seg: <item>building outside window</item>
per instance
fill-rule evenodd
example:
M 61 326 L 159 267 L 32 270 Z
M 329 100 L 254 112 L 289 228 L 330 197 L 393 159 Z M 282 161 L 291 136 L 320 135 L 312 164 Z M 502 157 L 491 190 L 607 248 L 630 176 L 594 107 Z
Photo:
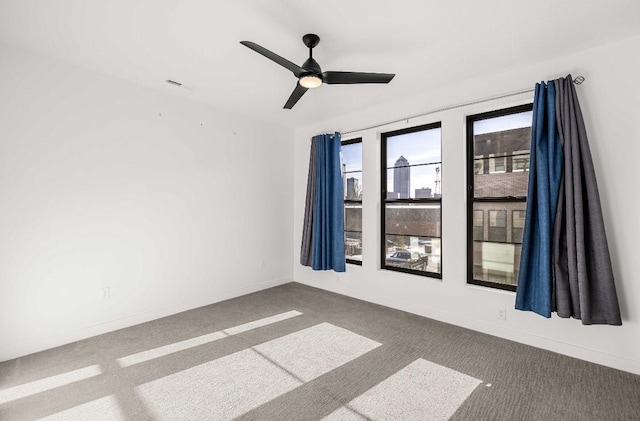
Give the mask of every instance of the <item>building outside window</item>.
M 497 156 L 494 154 L 490 154 L 491 158 L 489 160 L 489 172 L 492 173 L 505 173 L 506 171 L 506 157 L 504 156 Z
M 517 281 L 526 206 L 532 114 L 532 104 L 469 116 L 467 122 L 468 220 L 468 283 L 515 291 Z M 486 223 L 479 228 L 480 212 L 486 216 Z
M 344 185 L 345 241 L 345 251 L 347 263 L 357 264 L 362 265 L 362 156 L 362 138 L 347 140 L 342 142 L 342 165 Z
M 484 172 L 484 159 L 482 159 L 482 156 L 477 156 L 474 162 L 474 174 L 483 174 Z
M 484 237 L 484 210 L 473 210 L 473 239 L 475 240 L 482 241 Z
M 442 174 L 441 145 L 441 123 L 436 123 L 382 134 L 382 181 L 381 192 L 383 205 L 381 211 L 382 230 L 381 259 L 381 268 L 440 278 L 442 269 L 441 256 L 441 192 Z
M 506 242 L 507 236 L 507 225 L 506 210 L 489 210 L 489 221 L 488 236 L 488 240 L 494 242 Z
M 525 221 L 525 210 L 512 210 L 512 239 L 514 243 L 521 243 L 522 241 L 524 227 Z
M 528 171 L 529 167 L 529 151 L 515 151 L 512 158 L 513 166 L 512 172 L 516 172 L 523 171 Z

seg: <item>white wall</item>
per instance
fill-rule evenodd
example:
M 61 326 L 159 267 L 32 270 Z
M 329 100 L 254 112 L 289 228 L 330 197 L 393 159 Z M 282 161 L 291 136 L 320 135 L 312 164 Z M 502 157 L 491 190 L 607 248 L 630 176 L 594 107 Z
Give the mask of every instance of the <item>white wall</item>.
M 222 112 L 204 105 L 36 55 L 0 47 L 0 361 L 289 281 L 292 276 L 292 134 L 289 130 Z M 100 288 L 110 287 L 111 299 L 100 300 Z
M 638 212 L 639 206 L 637 181 L 640 177 L 638 158 L 640 150 L 640 84 L 634 79 L 640 72 L 639 37 L 544 62 L 533 62 L 529 65 L 507 69 L 501 74 L 479 75 L 474 80 L 463 80 L 455 85 L 415 92 L 390 104 L 381 104 L 295 132 L 294 239 L 294 279 L 300 282 L 513 340 L 635 373 L 640 373 L 640 266 L 638 262 Z M 579 320 L 554 318 L 549 320 L 534 314 L 514 310 L 515 294 L 466 284 L 465 116 L 473 114 L 533 101 L 532 93 L 460 108 L 352 134 L 343 138 L 363 137 L 363 232 L 363 266 L 348 265 L 347 273 L 315 272 L 299 264 L 299 250 L 304 204 L 310 137 L 318 133 L 356 129 L 451 105 L 534 87 L 535 82 L 564 76 L 568 73 L 586 76 L 586 82 L 577 88 L 585 118 L 597 174 L 624 326 L 582 326 Z M 439 280 L 379 269 L 380 213 L 380 132 L 436 121 L 442 121 L 443 170 L 442 174 L 443 210 L 442 222 L 443 244 L 443 279 Z M 497 308 L 507 307 L 507 321 L 497 321 Z

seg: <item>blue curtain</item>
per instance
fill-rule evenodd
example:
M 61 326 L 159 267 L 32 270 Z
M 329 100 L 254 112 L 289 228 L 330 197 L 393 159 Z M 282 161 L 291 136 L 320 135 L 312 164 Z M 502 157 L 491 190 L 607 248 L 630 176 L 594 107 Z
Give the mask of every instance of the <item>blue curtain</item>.
M 300 257 L 301 265 L 310 266 L 315 270 L 332 270 L 343 273 L 346 269 L 345 258 L 344 229 L 344 197 L 341 161 L 341 140 L 340 135 L 337 131 L 334 135 L 325 134 L 316 136 L 312 138 L 307 189 L 307 195 Z
M 534 100 L 529 173 L 529 184 L 527 198 L 526 216 L 523 236 L 516 297 L 516 309 L 535 312 L 547 318 L 551 316 L 552 306 L 552 242 L 558 197 L 562 172 L 563 153 L 559 135 L 556 126 L 556 99 L 554 83 L 552 81 L 547 84 L 543 83 L 536 84 Z

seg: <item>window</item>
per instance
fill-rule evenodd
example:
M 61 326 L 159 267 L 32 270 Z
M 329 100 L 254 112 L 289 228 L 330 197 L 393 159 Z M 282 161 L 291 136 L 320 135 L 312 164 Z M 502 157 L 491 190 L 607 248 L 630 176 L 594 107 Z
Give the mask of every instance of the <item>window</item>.
M 512 165 L 513 163 L 512 172 L 528 171 L 529 167 L 529 151 L 515 151 L 512 158 Z
M 506 171 L 506 157 L 504 156 L 497 156 L 493 154 L 489 154 L 492 158 L 489 159 L 489 172 L 492 173 L 505 173 Z
M 382 134 L 382 163 L 381 186 L 382 200 L 381 219 L 382 223 L 381 266 L 385 269 L 441 278 L 441 168 L 441 123 L 436 123 Z
M 506 218 L 506 210 L 489 210 L 489 219 L 488 240 L 494 242 L 506 242 L 507 237 L 506 232 L 507 223 Z
M 473 239 L 481 241 L 484 237 L 484 210 L 473 210 Z
M 526 206 L 532 114 L 532 104 L 470 116 L 467 119 L 467 161 L 468 187 L 468 283 L 515 291 L 517 281 Z M 484 218 L 486 214 L 486 230 Z
M 525 210 L 512 210 L 512 242 L 517 243 L 522 243 L 522 241 L 525 219 Z
M 474 174 L 483 174 L 484 172 L 484 158 L 483 160 L 481 156 L 480 157 L 476 157 L 476 159 L 474 161 Z
M 342 152 L 344 192 L 345 236 L 345 246 L 346 262 L 361 265 L 362 263 L 362 155 L 362 138 L 357 139 L 347 140 L 342 142 Z

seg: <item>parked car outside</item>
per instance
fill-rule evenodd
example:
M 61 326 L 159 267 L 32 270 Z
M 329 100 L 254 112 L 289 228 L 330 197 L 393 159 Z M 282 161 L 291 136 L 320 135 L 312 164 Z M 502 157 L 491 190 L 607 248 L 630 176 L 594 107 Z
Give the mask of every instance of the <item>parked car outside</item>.
M 420 253 L 416 251 L 404 250 L 397 250 L 386 258 L 386 264 L 390 266 L 399 267 L 417 270 L 426 270 L 428 262 L 428 256 Z

